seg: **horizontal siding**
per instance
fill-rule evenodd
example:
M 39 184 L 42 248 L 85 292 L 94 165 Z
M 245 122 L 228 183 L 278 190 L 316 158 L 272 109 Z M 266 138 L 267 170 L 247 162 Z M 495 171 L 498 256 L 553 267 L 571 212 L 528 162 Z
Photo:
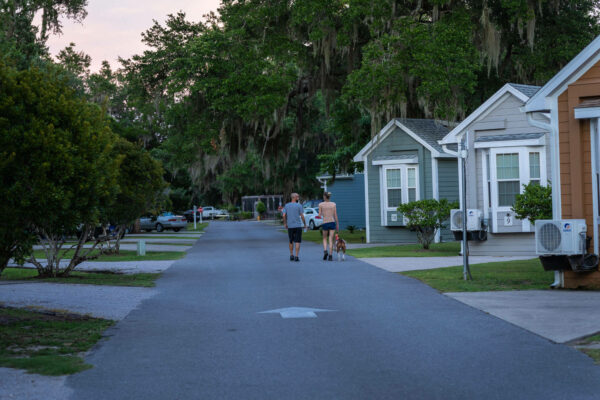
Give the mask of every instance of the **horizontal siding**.
M 379 156 L 391 156 L 405 154 L 418 154 L 419 160 L 420 194 L 422 198 L 432 191 L 425 189 L 426 182 L 431 182 L 431 161 L 427 162 L 425 153 L 429 154 L 429 151 L 411 137 L 398 128 L 397 128 L 382 141 L 381 141 L 368 157 L 368 166 L 369 218 L 370 242 L 375 243 L 417 243 L 416 233 L 402 227 L 390 227 L 381 225 L 381 218 L 382 212 L 381 208 L 380 187 L 380 167 L 372 165 L 373 158 Z
M 459 197 L 458 178 L 458 163 L 456 159 L 438 159 L 438 181 L 439 199 L 446 199 L 452 202 L 458 201 Z M 450 222 L 446 221 L 447 229 L 442 229 L 440 235 L 440 240 L 443 242 L 454 241 L 454 237 L 452 233 L 449 229 Z
M 535 250 L 535 239 L 533 233 L 496 234 L 488 233 L 488 239 L 482 242 L 472 241 L 469 242 L 469 254 L 475 256 L 527 256 L 536 257 Z
M 366 227 L 365 210 L 365 201 L 364 178 L 364 174 L 354 174 L 352 179 L 339 179 L 328 185 L 328 189 L 332 194 L 331 200 L 336 203 L 339 222 L 341 229 L 345 229 L 350 225 L 360 228 Z

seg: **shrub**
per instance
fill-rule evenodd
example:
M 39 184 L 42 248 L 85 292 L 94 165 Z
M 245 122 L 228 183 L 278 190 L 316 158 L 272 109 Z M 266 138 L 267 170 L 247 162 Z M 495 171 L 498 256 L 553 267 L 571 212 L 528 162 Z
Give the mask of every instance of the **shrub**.
M 258 201 L 256 204 L 256 210 L 259 215 L 261 215 L 265 213 L 267 209 L 266 206 L 262 201 Z
M 519 219 L 528 219 L 533 225 L 537 219 L 552 219 L 552 192 L 551 185 L 546 186 L 542 186 L 536 183 L 530 183 L 524 186 L 524 194 L 518 194 L 512 210 Z
M 456 202 L 450 202 L 446 199 L 437 200 L 433 199 L 429 199 L 410 202 L 399 206 L 398 211 L 402 212 L 407 221 L 407 228 L 417 231 L 417 239 L 424 249 L 429 249 L 430 244 L 432 243 L 438 230 L 445 227 L 444 222 L 449 218 L 451 209 L 459 206 Z
M 347 229 L 350 233 L 351 234 L 355 233 L 354 232 L 357 228 L 357 227 L 353 225 L 349 225 L 348 224 Z

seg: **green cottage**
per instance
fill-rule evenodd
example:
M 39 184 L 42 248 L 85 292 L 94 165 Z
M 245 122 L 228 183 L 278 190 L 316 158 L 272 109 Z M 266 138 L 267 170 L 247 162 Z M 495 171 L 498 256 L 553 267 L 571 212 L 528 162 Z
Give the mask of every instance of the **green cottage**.
M 430 119 L 393 119 L 354 157 L 354 161 L 364 163 L 365 192 L 366 236 L 368 243 L 417 243 L 416 234 L 405 227 L 405 221 L 397 209 L 398 204 L 421 199 L 440 199 L 445 198 L 451 201 L 458 201 L 459 192 L 458 185 L 458 172 L 456 156 L 447 153 L 438 142 L 448 134 L 449 128 L 438 121 Z M 445 229 L 436 236 L 436 242 L 455 240 L 449 229 Z

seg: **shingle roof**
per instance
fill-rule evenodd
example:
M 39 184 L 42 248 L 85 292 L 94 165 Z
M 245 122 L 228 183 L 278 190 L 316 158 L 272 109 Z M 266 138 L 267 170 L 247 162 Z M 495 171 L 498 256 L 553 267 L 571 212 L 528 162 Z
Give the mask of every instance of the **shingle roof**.
M 484 142 L 505 141 L 523 140 L 532 139 L 537 139 L 543 136 L 546 133 L 540 132 L 536 133 L 512 134 L 499 135 L 485 136 L 477 138 L 474 142 Z
M 441 153 L 445 153 L 441 145 L 438 144 L 438 141 L 445 137 L 449 131 L 447 127 L 432 119 L 404 119 L 396 118 L 395 120 L 409 129 L 437 151 Z
M 509 83 L 510 86 L 524 94 L 526 96 L 530 98 L 542 88 L 539 86 L 527 85 L 521 84 Z

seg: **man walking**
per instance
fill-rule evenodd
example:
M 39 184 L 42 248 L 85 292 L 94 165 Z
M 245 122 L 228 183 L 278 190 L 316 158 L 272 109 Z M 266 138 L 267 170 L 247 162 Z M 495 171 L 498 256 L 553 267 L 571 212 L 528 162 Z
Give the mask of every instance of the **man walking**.
M 303 207 L 298 203 L 299 195 L 296 193 L 291 193 L 291 202 L 287 203 L 283 209 L 283 217 L 284 227 L 288 230 L 290 257 L 290 261 L 299 261 L 299 253 L 302 234 L 302 229 L 306 227 L 306 222 L 303 213 Z M 294 257 L 294 243 L 295 245 L 295 251 L 296 255 Z

